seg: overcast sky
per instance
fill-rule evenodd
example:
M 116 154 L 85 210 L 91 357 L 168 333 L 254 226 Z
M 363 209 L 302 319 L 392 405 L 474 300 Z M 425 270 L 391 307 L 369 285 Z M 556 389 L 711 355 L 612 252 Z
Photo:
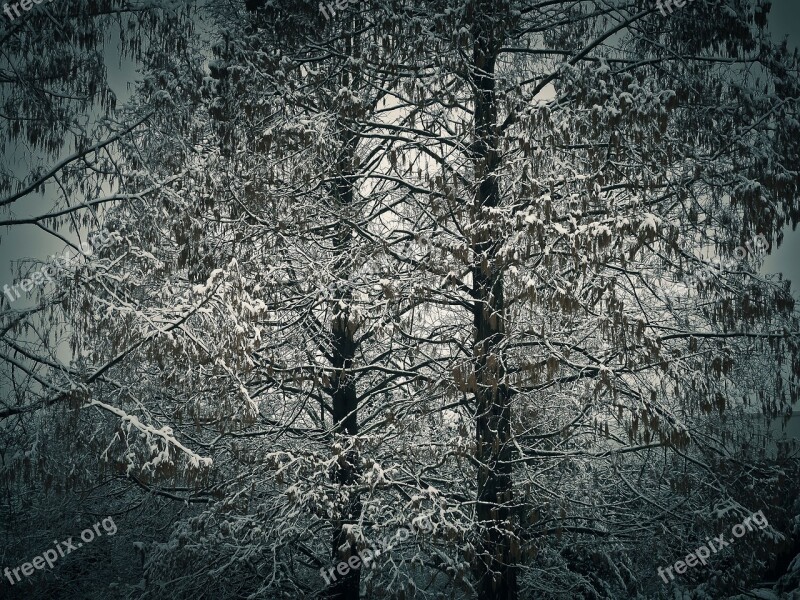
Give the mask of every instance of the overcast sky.
M 800 261 L 798 257 L 800 249 L 800 231 L 792 231 L 790 226 L 784 230 L 785 239 L 781 247 L 777 249 L 773 248 L 762 269 L 762 273 L 783 273 L 785 277 L 791 280 L 795 297 L 800 299 Z M 800 43 L 800 0 L 773 0 L 773 6 L 769 21 L 770 28 L 776 39 L 782 39 L 788 37 L 790 48 L 797 48 Z M 800 167 L 800 165 L 795 165 L 794 169 Z

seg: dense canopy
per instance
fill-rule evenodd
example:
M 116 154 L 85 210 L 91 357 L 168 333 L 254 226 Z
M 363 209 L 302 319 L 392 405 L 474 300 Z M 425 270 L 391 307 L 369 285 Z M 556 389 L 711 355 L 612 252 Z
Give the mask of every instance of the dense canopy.
M 800 81 L 797 56 L 766 30 L 770 4 L 760 0 L 712 0 L 685 3 L 635 0 L 346 0 L 331 4 L 297 0 L 60 0 L 27 8 L 0 28 L 0 136 L 6 159 L 0 170 L 0 222 L 6 232 L 36 227 L 61 254 L 21 261 L 0 303 L 0 465 L 4 598 L 420 598 L 532 599 L 785 598 L 800 592 L 798 445 L 779 437 L 798 397 L 800 325 L 789 281 L 761 273 L 762 260 L 800 220 Z M 51 564 L 44 553 L 69 536 L 84 542 Z M 122 100 L 119 77 L 131 81 Z

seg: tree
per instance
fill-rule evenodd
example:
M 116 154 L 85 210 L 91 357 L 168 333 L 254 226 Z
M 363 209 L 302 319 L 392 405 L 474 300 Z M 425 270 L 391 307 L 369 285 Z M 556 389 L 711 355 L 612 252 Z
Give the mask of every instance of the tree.
M 325 581 L 318 575 L 332 560 L 320 550 L 318 528 L 329 527 L 334 567 L 364 546 L 367 522 L 387 507 L 381 497 L 371 498 L 366 515 L 361 503 L 366 481 L 377 473 L 375 460 L 361 456 L 362 447 L 392 457 L 394 448 L 379 449 L 384 433 L 373 425 L 359 438 L 359 422 L 386 418 L 383 400 L 416 376 L 402 366 L 406 351 L 386 352 L 385 330 L 414 306 L 393 306 L 397 286 L 385 283 L 397 270 L 380 259 L 379 222 L 393 209 L 381 199 L 389 194 L 381 186 L 360 184 L 386 154 L 385 148 L 353 123 L 377 106 L 398 77 L 359 63 L 382 50 L 381 37 L 370 30 L 360 36 L 346 28 L 329 42 L 332 60 L 303 37 L 321 18 L 316 9 L 261 6 L 248 15 L 241 6 L 211 6 L 218 35 L 208 76 L 201 85 L 192 66 L 157 62 L 142 91 L 144 105 L 159 97 L 169 105 L 125 151 L 134 175 L 122 181 L 129 193 L 137 197 L 155 181 L 166 182 L 137 206 L 123 205 L 108 212 L 109 223 L 149 251 L 116 261 L 104 286 L 86 290 L 86 303 L 124 307 L 131 319 L 108 318 L 82 330 L 87 339 L 115 341 L 103 351 L 110 357 L 139 344 L 143 351 L 119 365 L 119 375 L 136 394 L 136 411 L 148 422 L 173 414 L 170 430 L 180 439 L 195 438 L 219 464 L 215 480 L 202 483 L 219 494 L 221 502 L 175 531 L 177 541 L 194 535 L 198 544 L 167 544 L 154 549 L 147 568 L 152 579 L 191 563 L 266 553 L 265 559 L 230 565 L 223 572 L 251 592 L 307 593 Z M 152 489 L 175 475 L 171 456 L 161 472 L 151 472 L 148 454 L 134 455 L 124 447 L 128 471 L 144 470 L 137 482 Z M 328 581 L 330 597 L 358 597 L 360 570 Z M 184 594 L 228 584 L 212 569 L 204 577 L 185 582 Z M 204 95 L 202 103 L 178 103 L 170 91 L 195 87 Z M 289 568 L 264 583 L 258 575 L 274 570 L 273 562 L 292 563 L 297 552 L 304 570 Z M 211 548 L 211 539 L 220 533 L 238 540 L 237 546 Z M 268 530 L 271 548 L 249 532 Z M 164 333 L 153 322 L 174 324 Z M 143 277 L 124 277 L 133 269 Z M 356 240 L 352 231 L 369 232 Z
M 683 523 L 710 518 L 704 504 L 722 505 L 736 493 L 712 463 L 735 464 L 742 458 L 737 446 L 744 434 L 737 420 L 724 419 L 724 411 L 746 412 L 754 391 L 747 365 L 781 360 L 777 355 L 789 351 L 793 367 L 775 369 L 775 386 L 761 395 L 761 409 L 770 415 L 785 412 L 797 372 L 794 303 L 782 282 L 763 281 L 750 271 L 733 271 L 691 291 L 675 282 L 711 246 L 724 257 L 756 232 L 779 240 L 782 225 L 797 218 L 794 134 L 797 80 L 789 75 L 796 62 L 763 35 L 765 7 L 742 4 L 726 7 L 722 17 L 710 6 L 694 6 L 665 22 L 655 10 L 632 3 L 531 6 L 523 3 L 422 4 L 407 30 L 417 29 L 420 55 L 431 56 L 436 68 L 419 68 L 408 88 L 420 91 L 421 127 L 401 129 L 410 146 L 426 146 L 432 158 L 418 178 L 407 177 L 407 188 L 428 187 L 414 194 L 418 211 L 411 219 L 420 243 L 442 253 L 417 265 L 450 286 L 449 290 L 430 290 L 428 310 L 441 322 L 414 333 L 424 354 L 459 339 L 451 356 L 440 356 L 429 380 L 453 382 L 430 390 L 434 394 L 466 392 L 474 428 L 476 487 L 449 496 L 475 496 L 474 521 L 463 523 L 464 553 L 472 562 L 478 597 L 516 597 L 519 566 L 528 567 L 522 595 L 545 595 L 574 583 L 600 594 L 598 582 L 572 572 L 587 556 L 569 556 L 552 537 L 569 532 L 579 552 L 596 552 L 595 538 L 607 540 L 603 548 L 630 548 L 643 517 L 652 534 L 682 506 Z M 562 562 L 556 581 L 546 581 L 532 563 L 521 559 L 525 551 Z M 630 513 L 603 510 L 613 499 L 626 498 Z M 666 478 L 659 468 L 679 461 L 685 474 Z M 458 437 L 444 440 L 436 433 L 453 458 L 462 452 Z M 766 91 L 756 91 L 750 64 L 759 64 Z M 437 310 L 442 305 L 465 307 L 466 320 Z M 750 340 L 771 344 L 752 363 Z M 648 495 L 630 483 L 633 475 L 656 486 Z M 573 487 L 562 475 L 577 470 L 587 478 Z M 651 585 L 632 578 L 619 581 L 627 591 Z M 695 480 L 712 488 L 681 498 Z M 655 462 L 656 448 L 666 449 L 665 462 Z M 736 501 L 738 516 L 749 509 Z
M 43 250 L 30 260 L 19 261 L 18 280 L 5 286 L 0 308 L 2 350 L 0 418 L 3 545 L 5 565 L 20 565 L 51 545 L 54 537 L 80 532 L 91 518 L 86 513 L 127 512 L 132 521 L 117 520 L 133 536 L 143 505 L 152 506 L 113 475 L 98 468 L 98 460 L 116 431 L 131 427 L 111 404 L 97 404 L 80 412 L 86 390 L 105 385 L 112 396 L 121 390 L 106 378 L 109 365 L 93 364 L 77 332 L 77 306 L 69 304 L 96 259 L 121 243 L 120 236 L 95 236 L 106 205 L 133 200 L 117 191 L 118 155 L 121 143 L 147 122 L 148 113 L 133 115 L 128 121 L 117 109 L 117 100 L 107 75 L 105 59 L 141 61 L 158 52 L 181 54 L 180 42 L 171 32 L 189 30 L 193 9 L 101 1 L 92 3 L 62 2 L 35 7 L 10 23 L 3 17 L 0 53 L 3 165 L 0 169 L 1 225 L 29 232 Z M 110 554 L 105 541 L 84 550 L 81 559 L 62 560 L 55 572 L 11 585 L 4 579 L 3 597 L 45 598 L 60 595 L 102 594 L 121 578 L 135 582 L 130 544 Z M 142 517 L 140 532 L 145 540 L 172 518 L 173 509 L 166 507 L 164 512 Z M 43 257 L 54 250 L 59 259 Z

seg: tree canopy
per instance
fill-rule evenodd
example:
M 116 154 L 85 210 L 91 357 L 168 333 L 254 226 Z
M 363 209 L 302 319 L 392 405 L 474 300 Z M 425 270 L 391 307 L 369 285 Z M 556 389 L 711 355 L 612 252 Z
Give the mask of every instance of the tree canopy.
M 788 597 L 800 584 L 796 445 L 774 441 L 772 422 L 789 419 L 798 394 L 800 325 L 789 281 L 760 273 L 761 262 L 800 218 L 799 58 L 766 31 L 769 2 L 708 0 L 665 11 L 643 0 L 431 0 L 316 4 L 306 1 L 64 2 L 43 5 L 3 26 L 1 134 L 10 165 L 0 172 L 2 226 L 35 226 L 83 253 L 52 268 L 54 282 L 32 288 L 28 307 L 2 296 L 0 456 L 5 564 L 16 566 L 94 520 L 58 515 L 119 514 L 115 538 L 87 544 L 94 571 L 81 558 L 3 588 L 11 597 L 42 598 L 61 593 L 132 598 L 655 598 Z M 766 521 L 702 565 L 665 577 L 660 572 L 758 513 Z M 140 71 L 129 99 L 117 105 L 106 64 L 125 59 Z M 23 281 L 49 265 L 46 259 L 22 264 Z M 46 523 L 41 535 L 28 537 L 28 525 Z M 112 583 L 100 575 L 113 564 L 118 574 Z

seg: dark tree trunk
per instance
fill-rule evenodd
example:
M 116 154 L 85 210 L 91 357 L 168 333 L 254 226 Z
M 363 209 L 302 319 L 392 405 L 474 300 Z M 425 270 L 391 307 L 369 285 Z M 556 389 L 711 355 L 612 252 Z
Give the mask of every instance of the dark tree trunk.
M 511 600 L 517 598 L 516 560 L 512 553 L 514 534 L 511 520 L 512 482 L 510 431 L 510 395 L 505 380 L 504 357 L 502 347 L 505 338 L 503 277 L 497 254 L 501 243 L 486 227 L 478 227 L 472 243 L 473 258 L 472 279 L 474 302 L 474 328 L 473 367 L 475 372 L 477 416 L 476 423 L 476 456 L 480 463 L 477 480 L 477 516 L 479 523 L 479 545 L 475 563 L 478 597 L 482 600 Z M 500 47 L 491 19 L 478 18 L 484 11 L 477 11 L 476 20 L 481 22 L 474 27 L 473 80 L 476 89 L 475 106 L 475 174 L 479 185 L 473 205 L 474 218 L 480 221 L 486 218 L 483 209 L 498 206 L 499 190 L 495 172 L 499 164 L 497 121 L 497 104 L 494 73 L 496 57 Z M 484 3 L 485 13 L 489 17 L 493 12 L 491 3 Z
M 356 386 L 350 371 L 356 351 L 355 328 L 351 317 L 350 302 L 353 296 L 348 283 L 343 283 L 336 288 L 335 296 L 340 302 L 334 302 L 333 310 L 334 314 L 331 330 L 333 376 L 331 380 L 331 393 L 334 428 L 336 432 L 346 435 L 357 435 L 358 430 Z M 344 524 L 357 522 L 362 509 L 360 498 L 356 494 L 347 501 L 339 520 L 333 523 L 332 556 L 335 565 L 356 553 L 357 549 L 354 544 L 350 544 L 349 552 L 341 553 L 340 548 L 348 543 Z M 360 591 L 360 569 L 351 569 L 346 575 L 332 574 L 337 578 L 329 585 L 328 596 L 331 600 L 358 600 Z M 359 457 L 357 452 L 351 451 L 341 456 L 334 476 L 337 483 L 343 486 L 353 485 L 359 477 Z M 336 250 L 341 258 L 342 278 L 347 280 L 346 255 L 352 236 L 349 228 L 343 226 L 336 238 Z M 336 197 L 340 207 L 345 208 L 352 202 L 352 181 L 345 175 L 336 186 Z

